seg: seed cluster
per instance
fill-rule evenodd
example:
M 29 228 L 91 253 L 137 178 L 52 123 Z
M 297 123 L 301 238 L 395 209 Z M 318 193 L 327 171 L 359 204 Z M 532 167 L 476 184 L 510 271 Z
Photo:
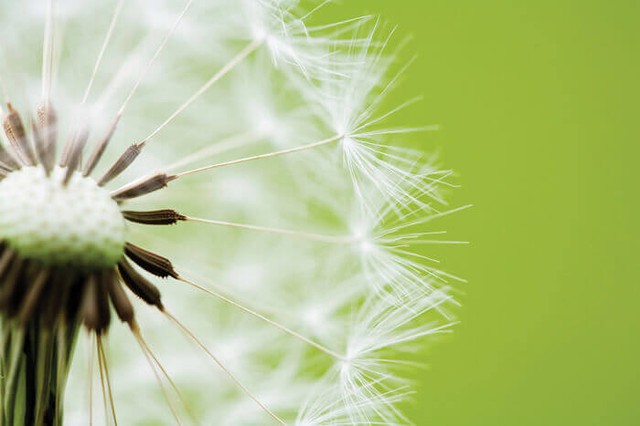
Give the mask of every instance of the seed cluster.
M 139 154 L 145 143 L 132 144 L 111 166 L 100 179 L 94 180 L 90 175 L 98 164 L 115 130 L 116 121 L 105 137 L 99 140 L 83 168 L 83 155 L 88 139 L 88 131 L 76 131 L 64 145 L 58 163 L 56 159 L 57 129 L 55 115 L 50 105 L 41 106 L 29 134 L 18 112 L 9 104 L 3 123 L 8 146 L 0 145 L 0 315 L 24 327 L 33 324 L 53 330 L 62 322 L 73 325 L 83 323 L 90 330 L 100 334 L 107 332 L 111 318 L 111 306 L 122 321 L 135 326 L 134 311 L 125 288 L 149 304 L 163 310 L 160 292 L 134 265 L 158 277 L 179 277 L 168 259 L 127 242 L 125 220 L 146 224 L 172 224 L 186 218 L 170 209 L 148 212 L 120 211 L 121 202 L 164 188 L 174 177 L 158 173 L 110 192 L 103 187 L 123 172 Z
M 62 184 L 64 169 L 56 168 L 51 176 L 46 176 L 44 169 L 40 167 L 25 167 L 8 175 L 0 184 L 0 235 L 8 244 L 24 257 L 42 262 L 47 265 L 66 265 L 91 268 L 112 267 L 117 264 L 123 254 L 125 239 L 125 223 L 117 204 L 105 189 L 99 188 L 92 179 L 84 177 L 76 171 L 66 186 Z

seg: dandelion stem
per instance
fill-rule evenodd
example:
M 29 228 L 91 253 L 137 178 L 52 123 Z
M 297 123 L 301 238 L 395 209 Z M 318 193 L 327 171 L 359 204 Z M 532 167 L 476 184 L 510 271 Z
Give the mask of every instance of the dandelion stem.
M 144 348 L 151 357 L 157 366 L 161 371 L 171 386 L 186 407 L 186 399 L 184 399 L 179 389 L 157 357 L 151 349 L 149 345 L 143 337 L 137 324 L 133 324 L 135 328 L 131 331 L 135 334 L 134 335 L 140 342 Z
M 48 407 L 48 393 L 52 378 L 51 363 L 53 352 L 52 336 L 48 330 L 43 330 L 40 334 L 40 341 L 42 350 L 38 351 L 36 356 L 37 360 L 36 369 L 36 386 L 37 392 L 36 397 L 35 424 L 42 424 L 44 421 L 45 413 Z
M 271 158 L 288 154 L 312 149 L 332 143 L 336 142 L 342 139 L 345 135 L 339 134 L 323 140 L 316 142 L 296 147 L 268 153 L 224 162 L 206 166 L 179 173 L 175 175 L 177 178 L 192 174 L 217 168 L 253 161 L 262 159 Z
M 231 378 L 240 389 L 252 399 L 253 399 L 255 403 L 278 423 L 282 425 L 287 424 L 268 408 L 251 392 L 247 388 L 199 339 L 184 325 L 176 318 L 164 309 L 163 313 L 180 328 L 182 332 L 196 343 L 211 359 Z
M 177 279 L 195 288 L 221 300 L 267 323 L 292 336 L 309 345 L 334 358 L 341 361 L 346 361 L 346 358 L 338 353 L 320 344 L 285 326 L 275 321 L 270 319 L 254 310 L 242 304 L 235 301 L 219 292 L 202 286 L 181 276 Z
M 184 167 L 206 158 L 226 152 L 258 141 L 261 137 L 260 135 L 254 132 L 248 132 L 241 134 L 232 136 L 219 141 L 212 145 L 207 146 L 164 168 L 166 172 L 172 171 L 182 167 Z
M 88 374 L 87 378 L 88 390 L 88 406 L 89 426 L 93 426 L 93 404 L 94 370 L 96 354 L 96 346 L 95 346 L 89 342 L 90 346 L 90 353 L 88 361 Z
M 119 0 L 116 6 L 104 40 L 101 49 L 99 53 L 90 78 L 88 85 L 86 89 L 82 100 L 82 104 L 86 103 L 95 80 L 98 71 L 105 53 L 110 41 L 124 4 L 124 0 Z
M 68 328 L 63 344 L 56 338 L 57 329 L 47 329 L 34 322 L 25 325 L 3 318 L 1 324 L 2 347 L 0 349 L 0 407 L 0 424 L 5 425 L 32 424 L 36 425 L 45 424 L 54 426 L 62 424 L 63 415 L 62 411 L 64 382 L 67 378 L 67 370 L 59 368 L 56 357 L 65 357 L 64 364 L 68 365 L 77 327 Z
M 217 225 L 261 232 L 292 236 L 310 240 L 333 244 L 347 244 L 357 242 L 356 238 L 349 236 L 333 236 L 313 233 L 303 232 L 293 230 L 245 224 L 216 220 L 205 219 L 187 216 L 184 220 L 194 222 Z
M 63 318 L 56 334 L 57 344 L 59 349 L 56 353 L 57 361 L 56 367 L 59 375 L 66 375 L 69 369 L 70 356 L 66 355 L 74 349 L 68 346 L 66 339 L 67 337 L 68 328 L 67 321 Z M 56 391 L 58 395 L 65 395 L 66 381 L 61 380 L 57 380 L 56 387 Z M 63 409 L 59 403 L 55 408 L 55 418 L 61 418 L 62 414 L 60 410 Z
M 46 19 L 43 44 L 42 75 L 42 98 L 45 105 L 49 104 L 51 93 L 52 78 L 53 70 L 53 51 L 55 26 L 54 18 L 55 10 L 55 0 L 48 0 L 46 8 Z
M 186 101 L 181 106 L 176 109 L 174 113 L 144 139 L 146 142 L 154 137 L 164 128 L 169 124 L 217 82 L 232 70 L 259 47 L 263 44 L 263 40 L 259 39 L 250 43 L 227 63 L 202 86 Z
M 194 0 L 189 0 L 176 19 L 173 25 L 158 47 L 150 60 L 130 91 L 118 112 L 116 116 L 121 116 L 140 85 L 151 69 L 156 60 L 174 33 L 180 23 L 190 8 Z
M 101 362 L 104 370 L 105 380 L 107 386 L 109 403 L 115 426 L 117 426 L 117 420 L 115 407 L 109 373 L 108 365 L 104 348 L 102 341 L 102 336 L 98 335 L 97 338 L 97 345 L 99 362 Z
M 138 343 L 159 385 L 164 398 L 167 403 L 174 418 L 179 425 L 183 425 L 176 408 L 169 395 L 161 378 L 156 369 L 156 365 L 162 372 L 181 399 L 182 397 L 173 381 L 170 378 L 167 373 L 153 353 L 144 339 L 137 323 L 134 320 L 130 325 L 130 329 L 134 337 Z
M 96 339 L 96 347 L 98 362 L 98 366 L 99 372 L 100 382 L 102 393 L 104 410 L 105 414 L 109 412 L 108 408 L 107 397 L 107 392 L 106 390 L 104 373 L 100 350 L 98 348 L 98 342 L 99 338 L 97 333 L 95 337 Z

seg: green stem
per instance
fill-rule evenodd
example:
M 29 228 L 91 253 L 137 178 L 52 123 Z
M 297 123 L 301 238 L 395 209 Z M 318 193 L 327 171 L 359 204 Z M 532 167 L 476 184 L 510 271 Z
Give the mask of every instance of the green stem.
M 0 397 L 1 401 L 0 414 L 2 426 L 61 426 L 62 422 L 64 389 L 68 374 L 68 367 L 70 363 L 78 327 L 66 327 L 63 321 L 52 327 L 43 327 L 35 321 L 25 326 L 19 325 L 13 320 L 3 320 L 1 329 L 2 333 L 0 340 Z

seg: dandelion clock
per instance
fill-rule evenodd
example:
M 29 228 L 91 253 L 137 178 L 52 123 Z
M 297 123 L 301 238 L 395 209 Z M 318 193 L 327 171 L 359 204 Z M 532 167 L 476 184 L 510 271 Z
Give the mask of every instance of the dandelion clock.
M 435 220 L 457 210 L 444 203 L 451 172 L 440 168 L 429 154 L 428 133 L 422 133 L 425 149 L 409 150 L 402 140 L 409 132 L 429 132 L 433 127 L 395 127 L 390 124 L 413 100 L 388 108 L 385 101 L 404 69 L 394 56 L 393 38 L 376 17 L 360 17 L 339 22 L 322 22 L 317 12 L 329 5 L 291 0 L 28 0 L 0 4 L 0 92 L 3 127 L 0 144 L 0 392 L 2 425 L 278 425 L 408 424 L 398 406 L 412 391 L 412 366 L 404 356 L 450 328 L 450 286 L 457 278 L 441 271 L 428 252 L 429 244 L 449 243 Z

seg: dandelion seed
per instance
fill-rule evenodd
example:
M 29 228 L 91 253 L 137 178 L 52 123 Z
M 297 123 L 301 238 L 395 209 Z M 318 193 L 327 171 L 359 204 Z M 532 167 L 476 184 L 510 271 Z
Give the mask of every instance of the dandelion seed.
M 404 133 L 431 130 L 435 127 L 396 128 L 384 124 L 415 101 L 383 111 L 383 100 L 399 80 L 388 72 L 394 60 L 390 40 L 371 17 L 309 24 L 329 1 L 304 3 L 295 0 L 121 1 L 31 0 L 0 5 L 0 89 L 3 125 L 0 137 L 0 424 L 14 425 L 113 424 L 242 424 L 407 424 L 397 405 L 412 392 L 402 372 L 414 366 L 398 354 L 411 351 L 429 336 L 450 331 L 453 276 L 440 270 L 439 262 L 423 249 L 433 244 L 462 244 L 425 224 L 461 209 L 444 206 L 451 171 L 438 169 L 426 154 L 394 144 Z

